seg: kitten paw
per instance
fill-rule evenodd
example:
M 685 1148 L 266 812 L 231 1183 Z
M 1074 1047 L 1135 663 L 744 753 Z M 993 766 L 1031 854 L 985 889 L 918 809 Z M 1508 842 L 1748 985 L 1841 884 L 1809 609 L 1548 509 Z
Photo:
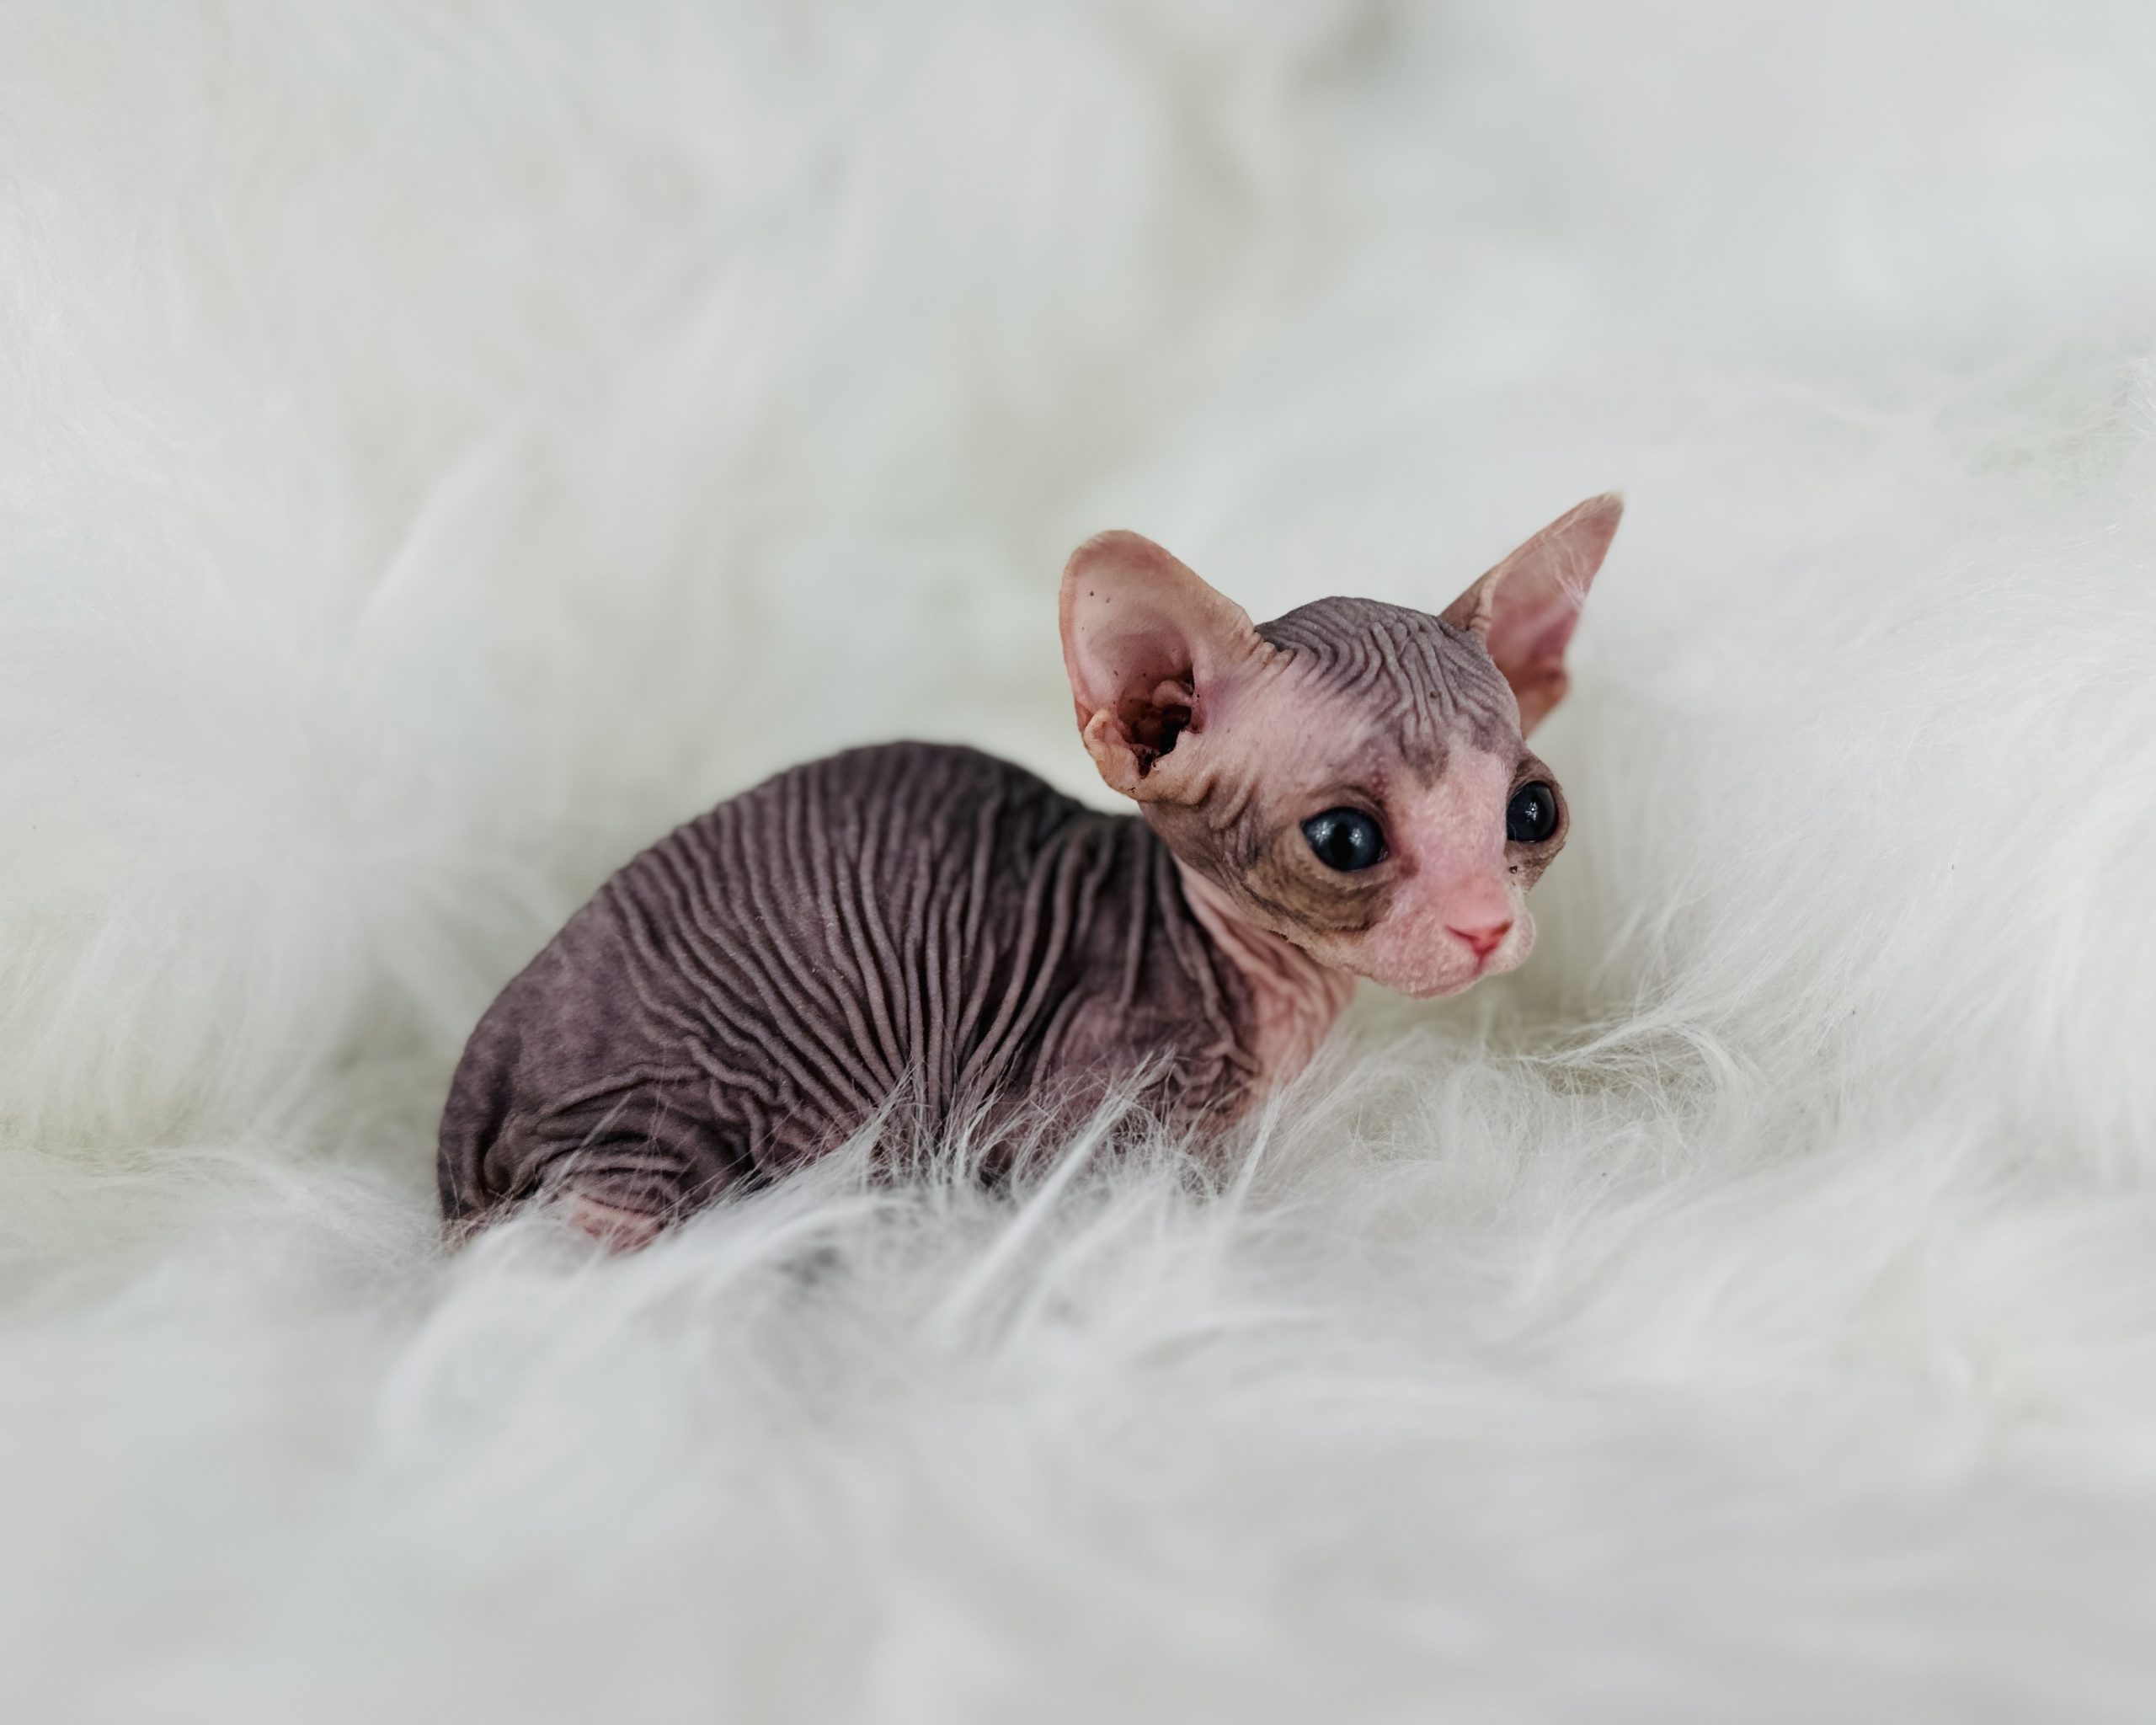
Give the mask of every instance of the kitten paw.
M 615 1252 L 634 1251 L 648 1245 L 664 1228 L 664 1219 L 652 1214 L 611 1204 L 582 1193 L 572 1192 L 563 1194 L 554 1205 L 555 1212 L 576 1229 Z

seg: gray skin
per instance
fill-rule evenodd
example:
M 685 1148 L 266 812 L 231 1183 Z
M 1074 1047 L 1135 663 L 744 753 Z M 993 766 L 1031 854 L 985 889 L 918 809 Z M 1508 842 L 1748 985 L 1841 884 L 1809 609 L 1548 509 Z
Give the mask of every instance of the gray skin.
M 628 1215 L 669 1216 L 784 1173 L 844 1140 L 891 1099 L 931 1129 L 976 1116 L 1005 1127 L 1093 1103 L 1146 1052 L 1167 1053 L 1148 1101 L 1171 1118 L 1194 1121 L 1235 1104 L 1257 1072 L 1244 1029 L 1250 990 L 1195 918 L 1167 848 L 1139 820 L 1090 810 L 1022 770 L 970 749 L 900 743 L 847 752 L 786 772 L 678 830 L 618 872 L 508 987 L 481 1020 L 456 1073 L 440 1130 L 440 1184 L 446 1217 L 457 1224 L 572 1180 L 579 1195 Z
M 1065 573 L 1064 631 L 1081 730 L 1105 777 L 1140 799 L 1139 817 L 1094 811 L 1019 768 L 969 749 L 908 742 L 853 750 L 787 771 L 675 830 L 616 873 L 504 991 L 480 1020 L 458 1065 L 440 1129 L 440 1199 L 453 1236 L 532 1200 L 557 1199 L 578 1226 L 617 1246 L 638 1245 L 685 1213 L 778 1178 L 846 1140 L 880 1114 L 929 1132 L 963 1123 L 993 1143 L 1072 1120 L 1134 1080 L 1147 1111 L 1180 1127 L 1224 1126 L 1309 1058 L 1360 971 L 1418 993 L 1447 993 L 1524 957 L 1532 927 L 1518 904 L 1565 836 L 1522 846 L 1503 837 L 1503 799 L 1549 773 L 1524 746 L 1518 691 L 1556 686 L 1544 617 L 1561 615 L 1557 654 L 1583 587 L 1576 510 L 1485 576 L 1443 617 L 1364 601 L 1321 601 L 1260 628 L 1156 547 L 1124 534 L 1088 542 Z M 1313 857 L 1301 822 L 1340 804 L 1370 808 L 1392 848 L 1379 867 L 1342 875 Z M 1503 586 L 1541 604 L 1538 658 L 1503 665 Z M 1477 927 L 1458 928 L 1455 908 L 1480 893 Z M 1586 575 L 1615 526 L 1614 499 L 1595 499 L 1608 517 Z M 1268 747 L 1262 726 L 1293 729 L 1294 745 Z

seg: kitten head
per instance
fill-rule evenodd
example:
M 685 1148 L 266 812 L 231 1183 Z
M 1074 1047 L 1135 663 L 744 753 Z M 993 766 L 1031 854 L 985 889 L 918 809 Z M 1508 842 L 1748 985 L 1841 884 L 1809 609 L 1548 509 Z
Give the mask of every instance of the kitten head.
M 1210 883 L 1242 919 L 1282 936 L 1325 963 L 1422 997 L 1454 993 L 1525 959 L 1534 936 L 1524 896 L 1565 841 L 1567 814 L 1554 777 L 1523 740 L 1566 692 L 1564 656 L 1585 593 L 1616 531 L 1622 505 L 1612 494 L 1584 502 L 1529 539 L 1436 615 L 1364 600 L 1323 599 L 1261 626 L 1159 546 L 1131 532 L 1105 532 L 1081 546 L 1066 566 L 1060 599 L 1064 650 L 1082 736 L 1107 783 L 1132 798 L 1181 863 Z

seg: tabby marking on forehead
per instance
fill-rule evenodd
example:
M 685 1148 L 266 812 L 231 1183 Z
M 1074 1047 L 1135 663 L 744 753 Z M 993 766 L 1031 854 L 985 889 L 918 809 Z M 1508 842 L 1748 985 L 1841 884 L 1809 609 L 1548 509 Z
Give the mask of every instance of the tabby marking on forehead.
M 1337 597 L 1318 600 L 1257 628 L 1258 635 L 1315 676 L 1321 690 L 1363 705 L 1380 730 L 1394 738 L 1407 767 L 1427 782 L 1444 772 L 1450 739 L 1463 733 L 1479 750 L 1502 750 L 1513 724 L 1510 691 L 1480 644 L 1432 614 L 1373 601 Z

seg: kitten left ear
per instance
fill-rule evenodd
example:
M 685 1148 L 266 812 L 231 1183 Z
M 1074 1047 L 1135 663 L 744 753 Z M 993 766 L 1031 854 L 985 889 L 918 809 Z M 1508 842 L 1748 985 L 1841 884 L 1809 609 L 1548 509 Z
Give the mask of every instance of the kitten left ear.
M 1614 491 L 1582 502 L 1532 537 L 1475 582 L 1441 614 L 1443 622 L 1480 637 L 1513 692 L 1520 710 L 1522 733 L 1527 733 L 1558 703 L 1569 685 L 1563 659 L 1588 590 L 1604 558 L 1622 517 L 1622 499 Z
M 1179 734 L 1200 723 L 1203 707 L 1244 667 L 1268 653 L 1245 612 L 1159 545 L 1133 532 L 1109 531 L 1090 539 L 1072 555 L 1065 570 L 1060 596 L 1061 633 L 1075 713 L 1083 740 L 1108 786 L 1140 801 L 1172 801 L 1187 790 L 1188 754 L 1173 755 Z

